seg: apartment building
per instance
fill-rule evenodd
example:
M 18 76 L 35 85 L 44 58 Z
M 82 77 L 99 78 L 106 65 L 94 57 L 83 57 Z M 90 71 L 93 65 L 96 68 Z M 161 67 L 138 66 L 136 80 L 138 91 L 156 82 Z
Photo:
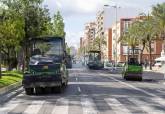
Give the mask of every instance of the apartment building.
M 115 23 L 112 27 L 109 32 L 109 39 L 108 37 L 109 41 L 108 42 L 109 44 L 108 49 L 109 47 L 108 52 L 109 60 L 112 60 L 118 62 L 123 62 L 127 61 L 128 49 L 128 45 L 126 44 L 124 44 L 120 42 L 118 42 L 120 37 L 122 34 L 122 33 L 127 31 L 128 29 L 128 28 L 135 19 L 138 19 L 136 18 L 121 18 L 119 22 Z M 160 57 L 162 49 L 162 42 L 161 40 L 157 40 L 152 42 L 152 61 L 156 60 L 155 59 L 155 58 Z M 141 58 L 144 60 L 148 60 L 149 62 L 149 53 L 146 48 L 143 53 L 143 57 Z M 140 57 L 140 55 L 139 50 L 136 50 L 135 53 L 135 57 L 136 55 L 139 59 Z M 138 44 L 137 49 L 141 49 L 142 47 L 143 46 L 139 45 Z
M 93 44 L 94 45 L 93 43 L 95 38 L 96 24 L 95 22 L 88 22 L 90 23 L 86 23 L 85 28 L 84 35 L 84 39 L 86 39 L 87 46 L 86 44 L 87 51 L 88 50 L 90 50 L 94 48 Z
M 112 28 L 114 22 L 115 23 L 117 21 L 121 20 L 119 19 L 121 18 L 134 17 L 139 14 L 139 11 L 137 9 L 131 8 L 122 8 L 115 6 L 117 7 L 114 7 L 106 5 L 106 6 L 103 7 L 102 10 L 98 11 L 96 15 L 96 37 L 98 37 L 105 41 L 106 42 L 108 42 L 104 45 L 101 45 L 101 48 L 102 56 L 104 60 L 108 60 L 109 58 L 109 53 L 108 48 L 109 50 L 108 46 L 109 48 L 108 43 L 109 45 L 108 41 L 109 43 L 107 36 L 108 38 L 108 34 L 110 34 L 109 28 Z

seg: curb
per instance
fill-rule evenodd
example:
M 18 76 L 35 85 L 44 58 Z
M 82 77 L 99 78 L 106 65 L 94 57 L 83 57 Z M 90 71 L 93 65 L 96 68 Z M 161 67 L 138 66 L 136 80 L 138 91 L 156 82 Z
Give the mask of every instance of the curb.
M 13 84 L 6 87 L 0 89 L 0 104 L 2 104 L 8 101 L 12 98 L 17 95 L 23 91 L 23 88 L 21 88 L 22 83 L 20 82 Z
M 5 94 L 13 90 L 19 88 L 17 87 L 21 87 L 22 83 L 20 82 L 16 83 L 15 83 L 6 87 L 1 88 L 0 91 L 0 96 Z

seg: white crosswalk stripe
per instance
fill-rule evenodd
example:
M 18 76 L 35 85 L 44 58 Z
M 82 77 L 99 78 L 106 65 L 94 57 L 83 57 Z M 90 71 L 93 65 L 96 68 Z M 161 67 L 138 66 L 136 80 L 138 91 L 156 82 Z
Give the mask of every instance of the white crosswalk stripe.
M 96 109 L 95 107 L 96 107 L 93 100 L 90 98 L 81 98 L 81 103 L 83 110 L 83 114 L 99 114 Z
M 113 110 L 116 114 L 131 114 L 131 112 L 122 104 L 116 99 L 114 98 L 108 98 L 104 100 L 108 103 L 108 104 Z
M 10 101 L 9 103 L 1 108 L 0 109 L 0 114 L 6 114 L 16 107 L 17 106 L 18 106 L 20 101 Z
M 20 104 L 21 101 L 22 103 L 22 100 L 15 98 L 13 99 L 4 105 L 2 106 L 4 107 L 0 107 L 0 114 L 6 114 L 12 110 Z M 22 95 L 24 94 L 20 94 L 20 95 L 17 96 L 19 97 L 24 96 Z
M 37 114 L 44 103 L 46 101 L 40 100 L 36 101 L 34 101 L 30 104 L 32 105 L 29 105 L 25 111 L 24 110 L 23 114 Z
M 64 98 L 60 98 L 59 100 L 58 98 L 55 106 L 52 112 L 52 114 L 68 114 L 68 110 L 69 100 Z
M 43 114 L 44 112 L 42 111 L 47 109 L 43 109 L 41 108 L 46 108 L 45 106 L 43 107 L 44 104 L 48 104 L 53 106 L 48 108 L 52 110 L 49 111 L 49 113 L 54 114 L 69 114 L 69 106 L 70 102 L 72 104 L 74 103 L 67 98 L 59 98 L 52 105 L 51 103 L 53 102 L 49 102 L 44 100 L 36 100 L 31 102 L 26 108 L 24 112 L 21 113 L 26 114 L 39 114 L 39 112 L 40 110 Z M 160 99 L 156 98 L 152 97 L 154 98 L 148 98 L 149 101 L 150 99 L 152 103 L 143 101 L 142 99 L 136 98 L 127 98 L 127 100 L 131 102 L 141 109 L 142 111 L 142 112 L 150 114 L 165 114 L 165 111 L 157 108 L 162 107 L 162 103 L 163 104 L 165 105 L 165 102 Z M 95 105 L 94 99 L 87 96 L 83 96 L 76 102 L 79 102 L 81 105 L 82 110 L 83 114 L 102 114 L 102 113 L 98 108 L 96 103 Z M 109 106 L 112 110 L 110 110 L 116 114 L 131 114 L 134 112 L 131 112 L 131 108 L 128 108 L 129 106 L 126 107 L 124 102 L 124 104 L 117 99 L 115 98 L 106 98 L 104 99 L 103 99 Z M 13 109 L 16 110 L 18 106 L 22 103 L 23 103 L 22 99 L 14 99 L 12 100 L 2 107 L 0 107 L 0 114 L 9 114 L 7 113 L 13 110 Z M 159 102 L 160 104 L 157 103 Z
M 144 111 L 150 114 L 165 114 L 165 112 L 160 110 L 158 110 L 155 108 L 154 108 L 153 104 L 147 103 L 141 100 L 134 98 L 129 98 L 128 100 L 132 102 L 133 102 L 139 106 L 137 107 L 139 107 Z

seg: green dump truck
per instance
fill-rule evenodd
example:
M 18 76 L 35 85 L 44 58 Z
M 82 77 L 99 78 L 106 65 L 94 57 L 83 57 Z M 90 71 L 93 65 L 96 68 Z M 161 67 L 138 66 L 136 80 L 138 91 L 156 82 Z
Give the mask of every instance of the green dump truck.
M 39 38 L 33 38 L 30 40 L 30 44 L 31 48 L 30 47 L 31 56 L 30 58 L 28 70 L 24 73 L 22 84 L 25 90 L 26 94 L 30 95 L 34 93 L 38 94 L 42 93 L 45 89 L 48 89 L 52 91 L 54 90 L 60 92 L 62 91 L 62 87 L 65 86 L 67 86 L 68 80 L 68 72 L 66 68 L 66 54 L 65 43 L 65 39 L 60 37 L 41 37 Z
M 104 64 L 101 60 L 101 52 L 100 51 L 92 50 L 88 52 L 88 58 L 87 65 L 89 69 L 97 69 L 95 70 L 100 69 L 104 68 Z

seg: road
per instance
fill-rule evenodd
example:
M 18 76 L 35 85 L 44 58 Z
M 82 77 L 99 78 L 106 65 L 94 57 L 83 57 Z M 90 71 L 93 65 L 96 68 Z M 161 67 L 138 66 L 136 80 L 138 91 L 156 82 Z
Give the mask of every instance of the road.
M 165 86 L 163 82 L 153 81 L 149 82 L 145 81 L 140 82 L 132 81 L 125 81 L 122 79 L 120 74 L 110 74 L 106 71 L 98 70 L 89 70 L 76 65 L 73 69 L 69 71 L 69 84 L 67 88 L 60 94 L 53 94 L 35 95 L 31 96 L 25 95 L 25 92 L 23 92 L 6 103 L 0 106 L 0 114 L 165 114 Z

